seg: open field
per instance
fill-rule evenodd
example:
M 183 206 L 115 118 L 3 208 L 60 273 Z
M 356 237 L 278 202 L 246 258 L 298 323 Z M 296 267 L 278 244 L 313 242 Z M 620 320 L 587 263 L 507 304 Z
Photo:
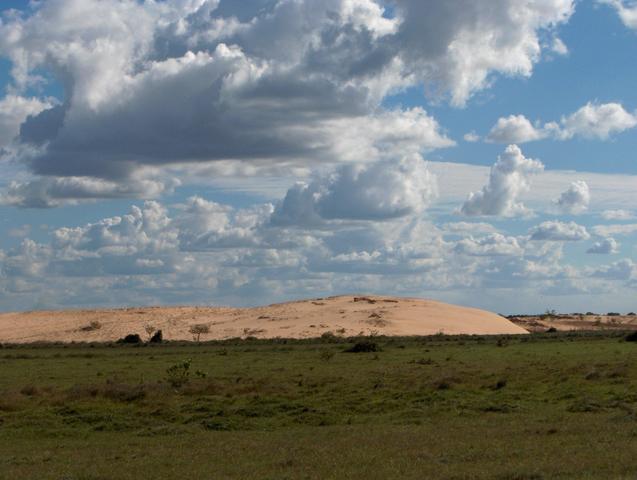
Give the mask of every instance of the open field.
M 0 350 L 0 479 L 266 478 L 273 479 L 411 478 L 588 479 L 636 478 L 637 461 L 637 344 L 624 341 L 622 332 L 562 333 L 515 336 L 475 337 L 368 338 L 382 350 L 364 353 L 345 353 L 355 340 L 335 338 L 289 341 L 252 340 L 147 346 L 86 345 L 6 346 Z

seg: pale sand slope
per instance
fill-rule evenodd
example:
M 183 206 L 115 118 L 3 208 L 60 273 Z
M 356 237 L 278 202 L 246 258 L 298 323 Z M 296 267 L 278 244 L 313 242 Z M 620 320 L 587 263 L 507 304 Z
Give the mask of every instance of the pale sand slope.
M 637 315 L 578 314 L 556 314 L 558 315 L 514 316 L 507 317 L 514 323 L 531 332 L 544 332 L 550 328 L 562 331 L 587 330 L 637 330 Z
M 165 340 L 194 340 L 188 329 L 195 324 L 207 324 L 211 332 L 202 335 L 201 340 L 221 339 L 251 336 L 261 338 L 283 337 L 288 338 L 302 338 L 317 337 L 327 332 L 343 336 L 368 335 L 373 334 L 386 335 L 481 334 L 527 334 L 526 330 L 493 313 L 477 309 L 461 307 L 424 299 L 374 296 L 340 296 L 292 302 L 252 308 L 206 307 L 158 307 L 90 310 L 45 311 L 0 314 L 0 342 L 19 343 L 42 341 L 52 342 L 89 341 L 112 341 L 131 333 L 137 333 L 146 338 L 144 327 L 149 324 L 162 331 Z M 81 328 L 88 326 L 93 320 L 102 325 L 97 329 L 86 331 Z

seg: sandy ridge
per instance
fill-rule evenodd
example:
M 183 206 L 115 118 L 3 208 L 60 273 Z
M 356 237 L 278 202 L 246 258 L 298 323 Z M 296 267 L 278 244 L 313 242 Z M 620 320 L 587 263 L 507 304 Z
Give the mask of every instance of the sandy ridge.
M 143 307 L 135 308 L 20 312 L 0 314 L 0 341 L 5 343 L 93 341 L 112 341 L 131 333 L 137 333 L 146 338 L 145 326 L 149 325 L 162 330 L 165 340 L 192 340 L 193 336 L 189 331 L 192 325 L 203 324 L 208 326 L 210 332 L 201 336 L 202 340 L 220 339 L 251 336 L 261 338 L 306 338 L 317 337 L 327 332 L 345 336 L 378 334 L 385 335 L 478 334 L 524 334 L 529 332 L 497 314 L 482 310 L 457 306 L 424 299 L 380 296 L 353 296 L 349 295 L 296 301 L 253 308 L 207 307 L 186 306 L 180 307 Z M 92 322 L 100 327 L 90 329 Z

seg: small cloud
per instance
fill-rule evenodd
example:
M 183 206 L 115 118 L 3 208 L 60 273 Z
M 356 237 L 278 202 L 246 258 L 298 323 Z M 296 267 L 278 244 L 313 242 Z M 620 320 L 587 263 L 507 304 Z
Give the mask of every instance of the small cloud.
M 19 227 L 12 228 L 8 231 L 8 235 L 15 238 L 23 238 L 29 235 L 29 234 L 31 230 L 31 226 L 26 224 Z
M 560 195 L 560 196 L 554 203 L 561 212 L 571 214 L 578 214 L 584 212 L 588 208 L 590 201 L 590 191 L 586 181 L 576 181 L 571 183 L 570 187 Z
M 551 46 L 551 51 L 556 54 L 558 55 L 562 55 L 563 56 L 568 54 L 569 52 L 568 48 L 564 43 L 559 37 L 554 37 Z
M 529 230 L 531 240 L 558 241 L 574 241 L 587 240 L 590 236 L 585 227 L 579 225 L 574 222 L 546 221 Z
M 486 138 L 489 143 L 525 143 L 530 141 L 539 140 L 546 137 L 546 133 L 540 128 L 536 128 L 524 115 L 509 115 L 511 116 L 499 118 L 496 124 L 492 128 Z
M 612 237 L 607 237 L 596 242 L 585 252 L 591 254 L 615 254 L 619 252 L 619 245 Z
M 606 210 L 602 212 L 601 216 L 606 220 L 634 220 L 637 216 L 632 212 L 627 210 L 621 209 L 615 210 Z
M 482 234 L 497 233 L 498 231 L 496 227 L 491 224 L 483 222 L 452 222 L 443 224 L 441 227 L 446 233 L 455 234 L 467 233 L 472 234 Z
M 605 140 L 612 136 L 633 128 L 637 125 L 637 117 L 625 110 L 621 104 L 617 103 L 596 104 L 589 102 L 575 112 L 565 117 L 558 122 L 549 122 L 542 125 L 539 121 L 533 123 L 523 115 L 513 115 L 499 118 L 488 134 L 487 141 L 491 143 L 522 143 L 550 138 L 554 140 L 569 140 L 575 137 L 590 139 Z
M 637 224 L 623 224 L 601 225 L 597 225 L 592 228 L 593 232 L 597 235 L 603 237 L 607 237 L 613 235 L 629 235 L 637 231 Z
M 477 142 L 482 138 L 474 131 L 473 131 L 466 133 L 463 137 L 463 138 L 466 142 L 473 143 Z

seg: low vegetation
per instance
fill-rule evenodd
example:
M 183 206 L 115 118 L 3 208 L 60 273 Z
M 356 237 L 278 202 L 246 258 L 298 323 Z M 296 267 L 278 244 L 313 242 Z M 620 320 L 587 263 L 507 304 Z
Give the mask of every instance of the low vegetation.
M 123 479 L 146 478 L 238 478 L 291 479 L 406 478 L 587 479 L 635 477 L 634 448 L 637 431 L 637 346 L 622 332 L 610 332 L 534 334 L 522 337 L 454 337 L 392 338 L 382 337 L 347 339 L 332 335 L 310 340 L 279 340 L 235 339 L 221 342 L 6 346 L 0 349 L 0 479 Z

